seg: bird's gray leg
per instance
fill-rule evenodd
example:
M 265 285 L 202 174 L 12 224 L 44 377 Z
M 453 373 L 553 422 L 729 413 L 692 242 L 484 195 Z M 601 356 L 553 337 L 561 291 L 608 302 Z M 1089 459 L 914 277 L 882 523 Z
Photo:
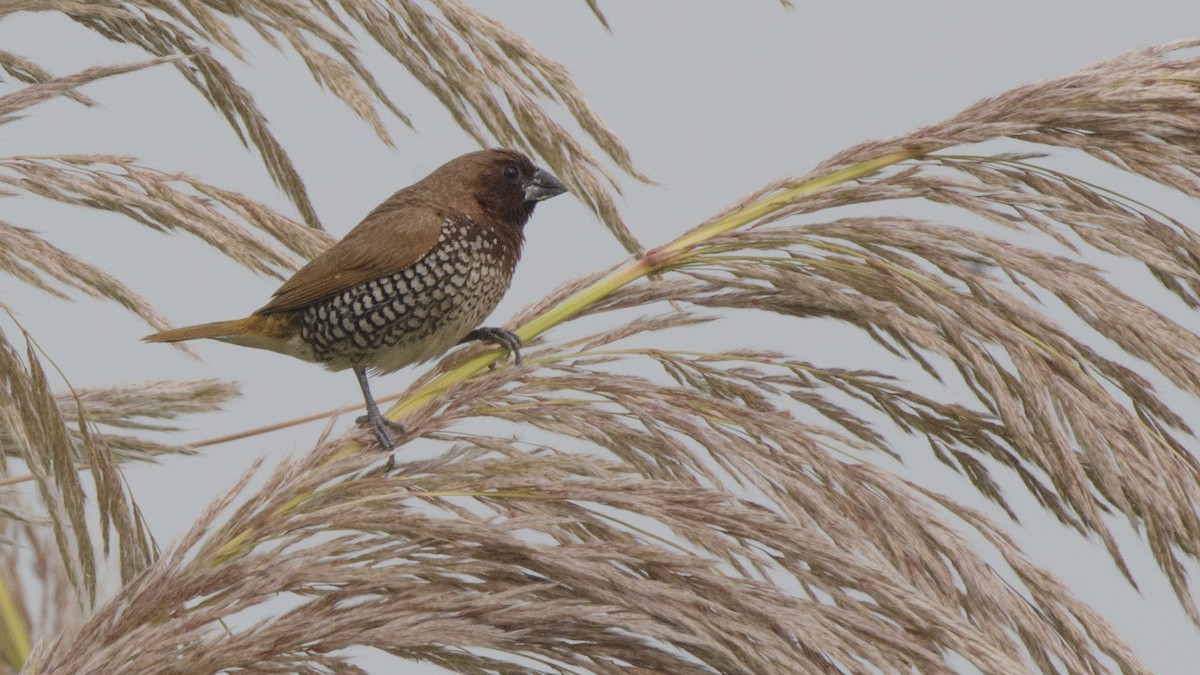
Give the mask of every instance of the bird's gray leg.
M 405 429 L 402 424 L 384 418 L 370 392 L 365 368 L 355 366 L 354 371 L 365 399 L 367 414 L 356 419 L 356 424 L 361 426 L 365 423 L 370 426 L 380 443 L 384 451 L 390 452 L 395 448 L 395 443 L 388 430 L 389 428 L 403 433 Z M 384 471 L 389 473 L 394 466 L 394 454 L 390 454 Z
M 522 342 L 516 333 L 502 328 L 492 327 L 480 327 L 471 331 L 461 340 L 459 344 L 477 340 L 502 346 L 513 359 L 516 365 L 522 365 L 522 360 L 520 349 Z

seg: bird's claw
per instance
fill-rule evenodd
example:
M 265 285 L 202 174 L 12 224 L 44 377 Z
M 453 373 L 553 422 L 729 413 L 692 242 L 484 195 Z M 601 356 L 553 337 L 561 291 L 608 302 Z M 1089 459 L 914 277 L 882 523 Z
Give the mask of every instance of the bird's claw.
M 390 453 L 383 472 L 388 474 L 394 467 L 394 449 L 396 444 L 392 433 L 403 433 L 407 430 L 402 424 L 385 418 L 376 411 L 375 413 L 361 416 L 355 419 L 356 426 L 366 426 L 370 427 L 380 444 L 383 451 Z
M 516 365 L 520 366 L 523 362 L 520 350 L 522 342 L 519 336 L 515 333 L 506 329 L 494 327 L 481 327 L 473 330 L 461 340 L 460 344 L 476 340 L 498 345 L 504 348 Z M 495 366 L 494 361 L 491 367 Z

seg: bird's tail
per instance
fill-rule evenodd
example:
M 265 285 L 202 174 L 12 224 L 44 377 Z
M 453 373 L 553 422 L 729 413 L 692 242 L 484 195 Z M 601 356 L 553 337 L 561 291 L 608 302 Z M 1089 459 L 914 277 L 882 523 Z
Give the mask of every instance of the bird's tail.
M 241 319 L 207 323 L 165 331 L 144 337 L 142 341 L 165 343 L 207 338 L 243 346 L 273 351 L 309 361 L 314 360 L 313 349 L 300 338 L 298 318 L 291 314 L 253 314 Z
M 175 342 L 206 338 L 220 339 L 255 333 L 255 325 L 257 316 L 251 316 L 242 319 L 212 322 L 159 332 L 142 338 L 146 342 Z

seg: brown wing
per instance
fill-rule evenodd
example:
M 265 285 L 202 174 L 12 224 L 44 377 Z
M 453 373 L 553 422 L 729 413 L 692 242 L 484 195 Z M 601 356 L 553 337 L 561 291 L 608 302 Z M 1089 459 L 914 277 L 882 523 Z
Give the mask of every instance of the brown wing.
M 417 198 L 402 190 L 380 205 L 342 239 L 299 270 L 274 293 L 269 303 L 254 313 L 267 314 L 296 310 L 367 282 L 393 274 L 413 264 L 435 244 L 450 213 L 425 199 Z

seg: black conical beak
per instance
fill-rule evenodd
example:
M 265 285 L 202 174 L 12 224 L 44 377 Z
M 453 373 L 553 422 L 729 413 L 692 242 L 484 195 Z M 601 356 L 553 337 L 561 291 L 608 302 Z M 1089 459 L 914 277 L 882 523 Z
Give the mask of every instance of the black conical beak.
M 536 168 L 532 178 L 524 187 L 525 202 L 535 202 L 542 201 L 567 192 L 566 187 L 553 175 L 541 168 Z

